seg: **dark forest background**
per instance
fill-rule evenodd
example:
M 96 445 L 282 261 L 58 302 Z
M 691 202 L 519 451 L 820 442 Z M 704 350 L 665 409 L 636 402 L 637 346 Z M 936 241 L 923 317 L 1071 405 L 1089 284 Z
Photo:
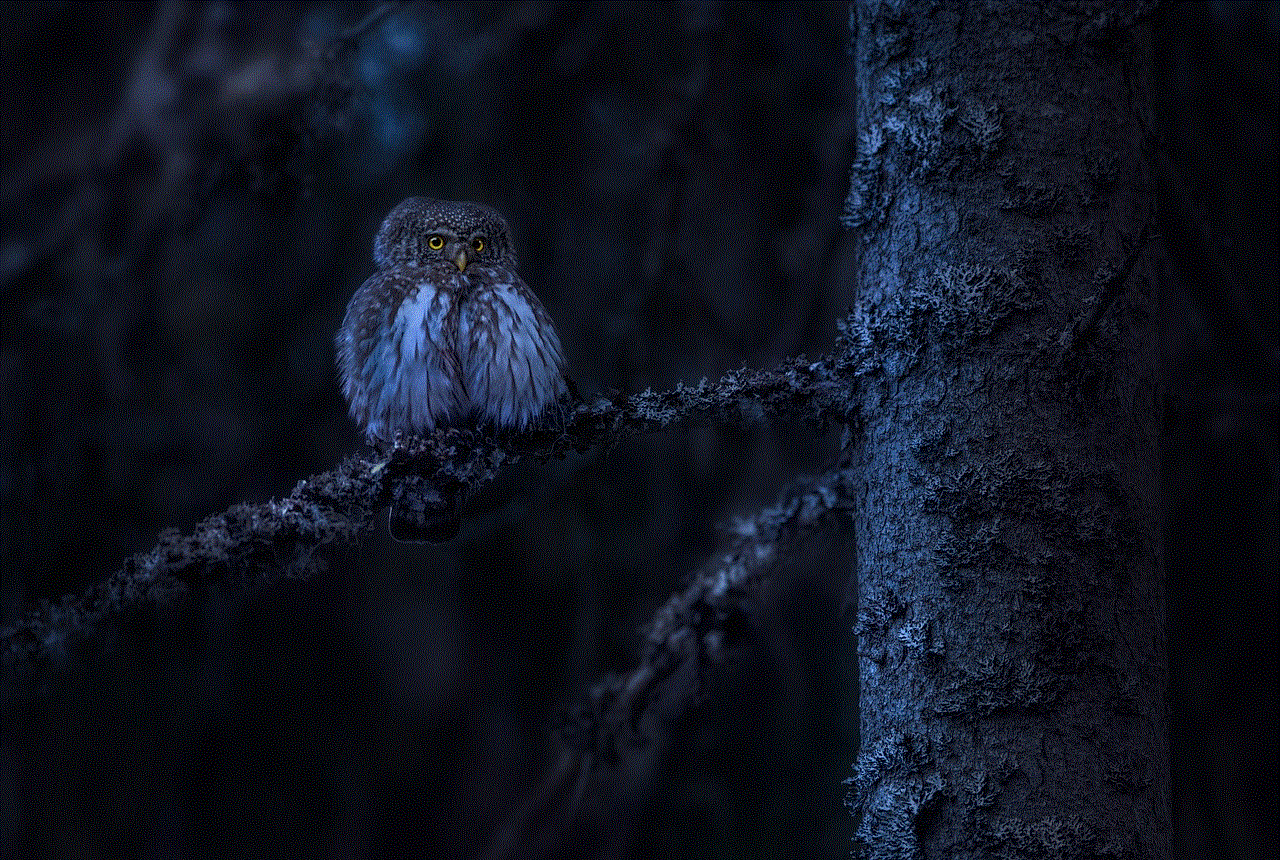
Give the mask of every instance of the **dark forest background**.
M 371 237 L 388 209 L 411 194 L 489 202 L 511 222 L 524 276 L 554 317 L 583 393 L 655 390 L 830 349 L 851 294 L 857 237 L 839 225 L 854 149 L 847 4 L 408 3 L 372 20 L 375 4 L 3 4 L 0 155 L 0 494 L 0 626 L 32 604 L 97 582 L 168 527 L 183 529 L 235 502 L 275 498 L 363 447 L 337 388 L 331 342 L 351 293 L 372 272 Z M 53 666 L 35 691 L 6 682 L 0 757 L 0 848 L 6 856 L 456 856 L 480 853 L 557 754 L 557 722 L 600 677 L 633 664 L 642 624 L 714 551 L 734 519 L 770 502 L 793 476 L 819 471 L 838 454 L 840 429 L 782 425 L 748 428 L 688 427 L 556 462 L 513 467 L 469 504 L 459 538 L 440 546 L 394 544 L 382 526 L 309 579 L 241 592 L 212 587 L 179 606 L 142 611 L 109 630 L 92 656 Z M 1176 272 L 1165 293 L 1165 494 L 1176 841 L 1182 858 L 1275 856 L 1277 493 L 1277 62 L 1280 16 L 1276 3 L 1168 3 L 1156 11 L 1158 113 L 1164 145 L 1164 239 Z M 754 613 L 740 654 L 713 675 L 707 700 L 673 727 L 652 782 L 634 788 L 644 815 L 601 848 L 628 857 L 846 857 L 853 824 L 841 805 L 856 748 L 856 658 L 848 606 L 849 532 L 840 530 L 792 557 Z

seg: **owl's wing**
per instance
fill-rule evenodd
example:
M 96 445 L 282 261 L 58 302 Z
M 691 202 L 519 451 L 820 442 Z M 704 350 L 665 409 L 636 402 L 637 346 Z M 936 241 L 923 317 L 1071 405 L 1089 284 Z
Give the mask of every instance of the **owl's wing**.
M 397 431 L 412 432 L 427 430 L 465 414 L 464 393 L 456 341 L 459 281 L 443 269 L 398 268 L 377 273 L 365 282 L 351 300 L 336 343 L 343 390 L 352 415 L 372 442 L 391 443 Z
M 532 291 L 513 270 L 496 266 L 471 266 L 466 273 L 472 289 L 461 305 L 459 343 L 464 383 L 472 409 L 479 418 L 502 427 L 523 428 L 540 416 L 566 389 L 562 347 L 551 318 Z

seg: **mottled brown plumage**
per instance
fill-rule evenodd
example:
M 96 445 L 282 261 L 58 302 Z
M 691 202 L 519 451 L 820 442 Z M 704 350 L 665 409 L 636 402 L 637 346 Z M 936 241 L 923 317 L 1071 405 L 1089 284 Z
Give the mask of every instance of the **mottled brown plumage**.
M 506 223 L 493 209 L 474 203 L 438 201 L 415 197 L 403 201 L 387 216 L 375 240 L 374 257 L 379 269 L 353 296 L 337 340 L 338 362 L 349 409 L 371 443 L 387 445 L 397 434 L 429 431 L 440 425 L 481 424 L 520 429 L 538 421 L 567 388 L 561 344 L 548 313 L 516 272 L 517 263 Z

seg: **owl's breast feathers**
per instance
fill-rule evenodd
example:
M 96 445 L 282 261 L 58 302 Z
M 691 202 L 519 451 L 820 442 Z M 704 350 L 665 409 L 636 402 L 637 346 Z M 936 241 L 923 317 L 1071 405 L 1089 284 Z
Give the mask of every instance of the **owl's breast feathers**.
M 536 420 L 555 400 L 567 391 L 563 352 L 551 318 L 535 295 L 513 270 L 497 266 L 473 265 L 465 273 L 470 288 L 459 310 L 459 341 L 464 383 L 471 409 L 481 422 L 491 422 L 500 427 L 523 428 Z
M 513 271 L 504 267 L 474 264 L 463 273 L 448 265 L 397 266 L 372 276 L 353 296 L 337 340 L 338 362 L 351 413 L 371 442 L 389 444 L 398 432 L 431 431 L 436 425 L 471 420 L 519 429 L 533 422 L 566 390 L 562 349 L 551 319 L 534 294 Z

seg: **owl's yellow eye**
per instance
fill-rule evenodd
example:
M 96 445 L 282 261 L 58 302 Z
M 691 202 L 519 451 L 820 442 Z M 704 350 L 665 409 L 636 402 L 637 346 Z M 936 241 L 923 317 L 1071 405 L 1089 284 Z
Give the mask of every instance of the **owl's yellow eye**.
M 441 250 L 444 246 L 445 242 L 442 236 L 438 235 L 431 235 L 428 239 L 428 245 L 431 250 Z
M 485 247 L 485 240 L 481 237 L 474 237 L 471 244 L 473 251 L 479 253 L 483 251 Z

